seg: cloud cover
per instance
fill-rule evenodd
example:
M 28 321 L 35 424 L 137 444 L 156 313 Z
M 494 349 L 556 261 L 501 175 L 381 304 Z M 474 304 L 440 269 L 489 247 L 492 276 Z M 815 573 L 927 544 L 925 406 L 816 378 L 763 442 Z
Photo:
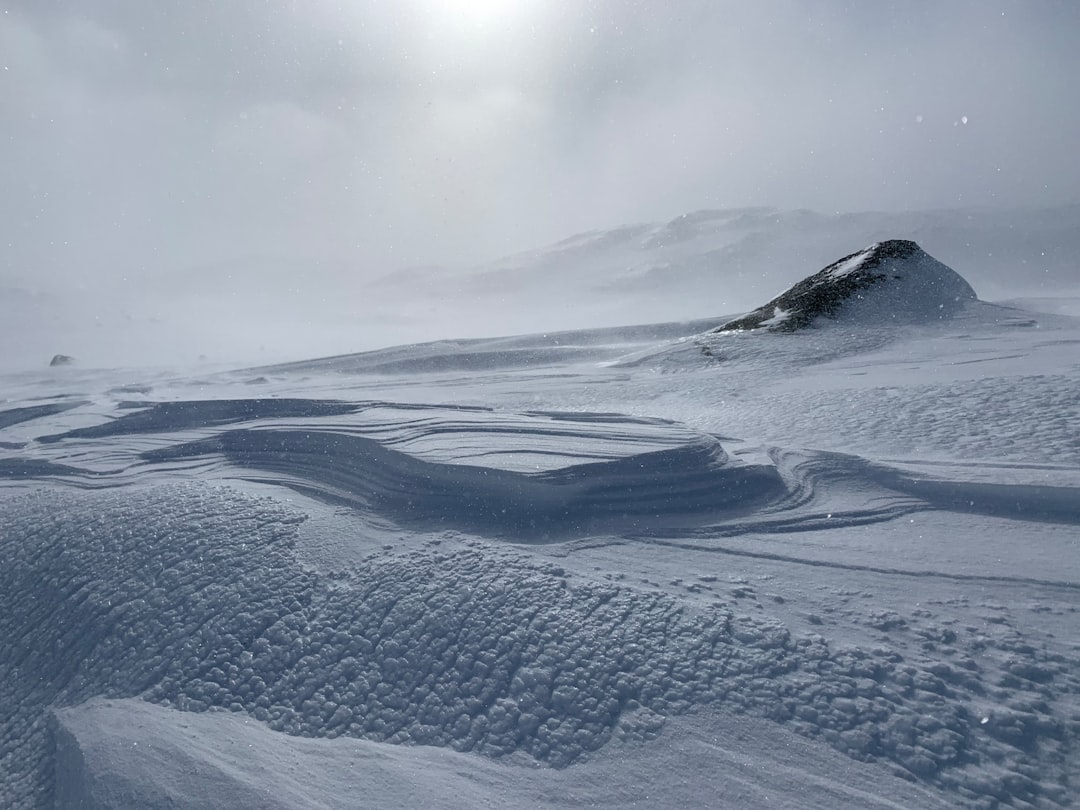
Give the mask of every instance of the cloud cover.
M 665 217 L 698 208 L 762 204 L 835 210 L 1050 204 L 1074 200 L 1080 169 L 1067 153 L 1080 138 L 1080 112 L 1067 85 L 1080 69 L 1070 36 L 1080 28 L 1080 9 L 1073 3 L 915 2 L 864 5 L 828 0 L 753 4 L 702 2 L 452 2 L 441 0 L 216 3 L 200 0 L 134 4 L 110 0 L 8 0 L 0 10 L 0 120 L 5 142 L 0 167 L 0 274 L 43 285 L 162 273 L 258 256 L 340 262 L 364 276 L 423 262 L 473 261 L 556 239 L 576 230 Z

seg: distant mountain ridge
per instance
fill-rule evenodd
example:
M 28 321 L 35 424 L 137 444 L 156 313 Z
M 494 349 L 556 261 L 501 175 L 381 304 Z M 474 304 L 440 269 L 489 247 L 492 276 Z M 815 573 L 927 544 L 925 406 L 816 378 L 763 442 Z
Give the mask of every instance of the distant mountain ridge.
M 939 320 L 949 317 L 968 301 L 976 300 L 976 293 L 963 277 L 928 254 L 915 241 L 894 239 L 875 243 L 862 250 L 844 257 L 798 283 L 760 307 L 717 328 L 716 332 L 761 329 L 776 332 L 791 332 L 808 327 L 819 319 L 873 320 L 878 323 L 906 323 Z

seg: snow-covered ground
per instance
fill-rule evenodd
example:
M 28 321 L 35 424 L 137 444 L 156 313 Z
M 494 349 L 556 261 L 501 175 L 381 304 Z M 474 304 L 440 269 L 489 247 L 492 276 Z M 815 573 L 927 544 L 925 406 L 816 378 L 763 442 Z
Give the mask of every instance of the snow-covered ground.
M 1080 319 L 971 300 L 952 317 L 918 324 L 847 320 L 793 333 L 708 332 L 726 319 L 427 344 L 257 369 L 200 374 L 60 368 L 4 376 L 0 436 L 0 806 L 113 808 L 200 807 L 1060 807 L 1071 803 L 1080 775 Z

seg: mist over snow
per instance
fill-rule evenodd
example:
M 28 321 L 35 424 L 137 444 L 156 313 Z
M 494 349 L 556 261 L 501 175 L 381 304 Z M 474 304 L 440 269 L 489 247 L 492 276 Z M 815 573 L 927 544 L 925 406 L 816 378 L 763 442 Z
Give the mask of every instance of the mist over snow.
M 56 352 L 71 355 L 86 366 L 165 365 L 280 362 L 432 340 L 509 335 L 734 316 L 752 309 L 810 273 L 859 246 L 898 237 L 917 241 L 927 252 L 962 273 L 985 300 L 1024 298 L 1024 305 L 1066 313 L 1080 311 L 1080 206 L 999 211 L 976 209 L 898 213 L 825 214 L 764 208 L 697 211 L 666 221 L 584 232 L 541 248 L 470 266 L 416 266 L 369 279 L 349 264 L 275 257 L 217 263 L 168 275 L 58 284 L 28 277 L 8 279 L 0 300 L 0 338 L 5 349 L 0 361 L 6 369 L 42 367 Z
M 210 360 L 257 362 L 339 353 L 452 336 L 504 334 L 737 314 L 856 247 L 889 238 L 910 238 L 970 278 L 984 299 L 998 295 L 980 276 L 989 272 L 1013 295 L 1040 296 L 1045 275 L 1074 270 L 1080 115 L 1072 83 L 1080 62 L 1071 34 L 1080 26 L 1080 9 L 1072 3 L 902 3 L 860 9 L 836 0 L 813 4 L 785 0 L 742 6 L 687 0 L 675 3 L 453 2 L 438 0 L 225 4 L 202 1 L 129 5 L 106 0 L 6 0 L 0 8 L 0 291 L 0 357 L 7 367 L 64 352 L 96 366 Z M 677 239 L 686 223 L 637 241 L 623 226 L 751 206 L 775 206 L 781 224 L 764 214 L 695 248 L 642 248 L 649 237 Z M 554 252 L 537 248 L 593 230 L 622 245 L 603 255 L 598 244 Z M 859 211 L 888 212 L 894 219 L 865 219 Z

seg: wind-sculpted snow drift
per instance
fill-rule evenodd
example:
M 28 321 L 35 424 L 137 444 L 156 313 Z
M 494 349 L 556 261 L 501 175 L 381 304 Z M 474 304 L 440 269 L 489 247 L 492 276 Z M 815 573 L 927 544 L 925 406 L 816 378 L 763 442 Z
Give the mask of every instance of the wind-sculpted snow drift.
M 606 534 L 636 536 L 692 532 L 728 535 L 748 531 L 793 531 L 815 527 L 827 513 L 830 525 L 863 525 L 930 508 L 1080 522 L 1080 494 L 1071 487 L 995 486 L 923 476 L 916 480 L 885 465 L 835 453 L 773 451 L 755 463 L 728 455 L 718 438 L 663 419 L 633 418 L 611 413 L 509 412 L 477 407 L 287 399 L 162 402 L 138 408 L 121 402 L 118 419 L 41 437 L 35 457 L 0 459 L 0 479 L 56 478 L 79 486 L 100 488 L 163 476 L 203 477 L 222 474 L 263 483 L 271 482 L 388 519 L 396 525 L 422 531 L 452 529 L 519 542 L 550 542 Z M 863 493 L 856 509 L 849 508 L 851 492 Z M 866 506 L 868 492 L 875 492 L 872 508 Z
M 510 413 L 484 408 L 270 399 L 163 403 L 122 414 L 112 421 L 38 438 L 43 445 L 37 458 L 0 461 L 0 477 L 55 476 L 102 487 L 136 475 L 147 479 L 158 469 L 195 475 L 224 461 L 257 477 L 356 506 L 414 528 L 453 528 L 518 540 L 556 540 L 602 532 L 644 532 L 703 523 L 724 516 L 743 514 L 782 496 L 786 487 L 774 467 L 731 459 L 717 439 L 664 420 L 622 417 L 616 414 Z M 145 448 L 124 459 L 102 441 L 114 436 L 147 443 Z

